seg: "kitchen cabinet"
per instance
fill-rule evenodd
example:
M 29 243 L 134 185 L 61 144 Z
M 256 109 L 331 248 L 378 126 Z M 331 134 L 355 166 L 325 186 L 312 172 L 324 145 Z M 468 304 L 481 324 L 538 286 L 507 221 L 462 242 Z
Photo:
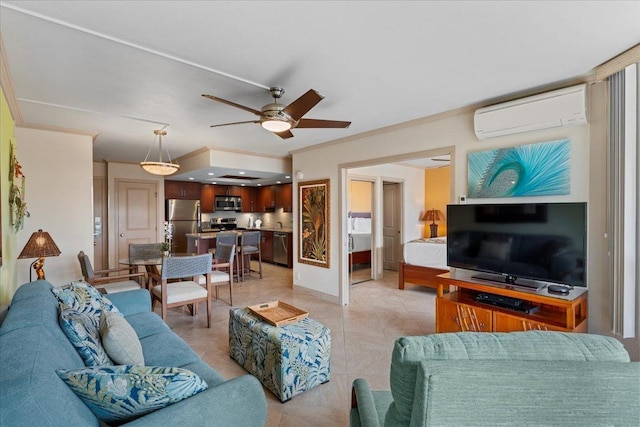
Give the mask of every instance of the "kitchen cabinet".
M 201 184 L 196 182 L 170 181 L 164 181 L 165 195 L 165 199 L 188 199 L 199 200 L 201 196 Z
M 284 212 L 292 212 L 292 196 L 293 198 L 292 190 L 292 186 L 291 182 L 286 184 L 278 185 L 279 191 L 277 195 L 276 207 L 282 207 Z
M 244 186 L 246 187 L 241 187 L 242 212 L 257 212 L 257 188 L 253 187 L 248 187 Z
M 274 259 L 274 231 L 262 230 L 260 231 L 261 241 L 261 246 L 260 248 L 262 257 L 262 261 L 266 262 L 273 263 Z
M 241 196 L 241 192 L 243 187 L 239 186 L 225 185 L 214 185 L 214 196 Z
M 560 296 L 549 294 L 546 289 L 535 292 L 520 291 L 507 286 L 503 287 L 488 285 L 477 282 L 452 278 L 451 273 L 438 274 L 436 306 L 436 333 L 465 331 L 484 332 L 505 332 L 535 330 L 546 330 L 587 333 L 587 290 L 574 288 L 568 296 Z M 481 303 L 475 300 L 479 293 L 491 294 L 511 298 L 515 298 L 532 305 L 536 309 L 527 313 Z M 444 289 L 455 286 L 457 291 L 444 294 Z
M 215 185 L 210 184 L 203 184 L 201 190 L 200 200 L 201 210 L 202 213 L 209 213 L 214 212 Z
M 275 190 L 275 186 L 271 185 L 267 186 L 259 187 L 258 192 L 258 201 L 257 212 L 275 212 L 276 204 Z

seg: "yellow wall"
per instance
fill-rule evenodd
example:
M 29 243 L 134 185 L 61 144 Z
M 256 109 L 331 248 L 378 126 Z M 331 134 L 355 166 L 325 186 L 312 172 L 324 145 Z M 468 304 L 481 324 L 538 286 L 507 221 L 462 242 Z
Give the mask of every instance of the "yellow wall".
M 14 137 L 14 130 L 15 124 L 6 101 L 4 93 L 0 87 L 0 216 L 2 260 L 2 265 L 0 268 L 0 307 L 5 307 L 9 304 L 14 291 L 12 284 L 16 282 L 16 261 L 18 253 L 16 247 L 17 236 L 10 225 L 8 200 L 9 182 L 9 150 L 10 142 Z
M 360 181 L 352 180 L 351 182 L 349 206 L 349 211 L 354 212 L 371 212 L 372 208 L 372 184 L 368 181 Z
M 450 196 L 450 166 L 425 170 L 425 210 L 438 209 L 446 216 L 446 206 L 451 203 Z M 443 221 L 438 221 L 438 238 L 447 234 L 446 219 Z M 425 222 L 424 237 L 430 237 L 430 226 L 431 222 Z

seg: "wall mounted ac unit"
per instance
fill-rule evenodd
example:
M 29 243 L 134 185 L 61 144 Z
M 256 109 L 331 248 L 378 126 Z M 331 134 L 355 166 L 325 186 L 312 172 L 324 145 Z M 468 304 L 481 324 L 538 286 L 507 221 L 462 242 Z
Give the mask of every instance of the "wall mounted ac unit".
M 478 109 L 474 115 L 474 129 L 478 139 L 483 140 L 496 137 L 565 126 L 573 126 L 587 124 L 586 105 L 586 84 L 574 86 Z

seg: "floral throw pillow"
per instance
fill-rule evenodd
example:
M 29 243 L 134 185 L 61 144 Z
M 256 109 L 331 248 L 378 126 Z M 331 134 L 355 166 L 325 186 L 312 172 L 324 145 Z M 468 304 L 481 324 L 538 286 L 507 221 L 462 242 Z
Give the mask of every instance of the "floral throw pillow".
M 81 312 L 73 308 L 61 308 L 59 319 L 60 327 L 71 343 L 80 355 L 86 366 L 114 365 L 102 345 L 98 328 L 95 324 L 93 318 L 89 314 Z
M 197 375 L 189 370 L 178 368 L 148 367 L 123 365 L 117 366 L 88 368 L 76 370 L 59 370 L 55 372 L 83 401 L 101 421 L 110 424 L 119 424 L 130 421 L 141 416 L 194 395 L 208 388 L 207 383 Z
M 61 288 L 53 288 L 52 291 L 57 298 L 59 302 L 61 310 L 67 308 L 72 308 L 79 312 L 89 315 L 95 323 L 96 328 L 99 327 L 100 315 L 103 311 L 119 312 L 119 310 L 113 305 L 109 299 L 104 296 L 96 289 L 88 283 L 81 281 L 75 281 L 70 284 Z

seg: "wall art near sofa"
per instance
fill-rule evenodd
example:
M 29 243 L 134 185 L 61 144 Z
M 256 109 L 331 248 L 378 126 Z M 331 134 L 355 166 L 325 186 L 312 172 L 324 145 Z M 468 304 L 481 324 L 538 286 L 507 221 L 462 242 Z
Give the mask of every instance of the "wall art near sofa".
M 473 152 L 468 154 L 468 198 L 488 198 L 563 195 L 570 195 L 570 139 L 558 140 L 512 147 Z
M 10 222 L 16 232 L 22 229 L 24 224 L 24 218 L 30 216 L 26 206 L 25 197 L 25 176 L 22 171 L 22 167 L 18 161 L 15 152 L 15 142 L 10 140 L 9 171 L 9 208 Z
M 329 268 L 329 202 L 330 198 L 329 187 L 329 179 L 324 180 L 301 182 L 298 183 L 299 204 L 299 219 L 298 262 L 328 268 Z

